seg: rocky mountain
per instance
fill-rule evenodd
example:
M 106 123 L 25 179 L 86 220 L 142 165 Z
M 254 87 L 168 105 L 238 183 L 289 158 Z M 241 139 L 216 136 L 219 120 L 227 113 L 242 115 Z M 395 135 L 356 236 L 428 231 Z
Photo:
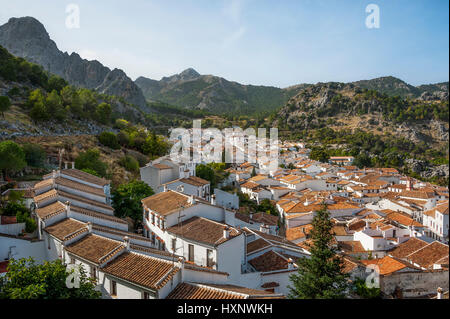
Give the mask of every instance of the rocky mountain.
M 364 80 L 353 82 L 351 83 L 362 88 L 376 90 L 382 93 L 392 96 L 398 95 L 404 98 L 416 98 L 429 101 L 432 100 L 439 100 L 448 99 L 449 82 L 445 82 L 434 84 L 430 84 L 417 86 L 413 86 L 397 78 L 390 76 L 385 77 L 381 77 L 369 80 Z
M 101 93 L 121 97 L 127 102 L 138 106 L 145 110 L 147 109 L 146 102 L 141 90 L 136 85 L 122 70 L 117 69 L 111 70 L 97 61 L 90 61 L 83 59 L 76 53 L 69 54 L 66 52 L 61 52 L 54 41 L 50 37 L 45 28 L 39 21 L 32 17 L 23 17 L 21 18 L 12 18 L 5 24 L 0 27 L 0 45 L 16 56 L 21 57 L 29 61 L 40 65 L 49 72 L 60 76 L 74 86 L 83 87 L 96 90 Z
M 145 96 L 149 100 L 160 101 L 182 107 L 201 109 L 205 109 L 217 114 L 229 113 L 250 113 L 265 111 L 271 111 L 285 104 L 289 98 L 293 96 L 301 89 L 308 85 L 299 85 L 284 89 L 275 87 L 265 86 L 244 85 L 236 82 L 229 81 L 223 78 L 211 75 L 201 75 L 193 69 L 189 68 L 178 74 L 168 77 L 164 77 L 159 81 L 143 77 L 139 77 L 135 82 L 142 90 Z
M 376 91 L 371 91 L 360 87 L 352 83 L 344 83 L 331 82 L 327 83 L 320 83 L 306 87 L 288 101 L 286 105 L 271 116 L 275 124 L 289 130 L 298 130 L 320 128 L 326 126 L 333 126 L 339 129 L 348 128 L 352 129 L 359 128 L 374 132 L 391 132 L 407 138 L 412 141 L 419 142 L 425 142 L 448 143 L 448 118 L 449 114 L 448 97 L 442 100 L 424 101 L 419 99 L 413 100 L 390 96 Z

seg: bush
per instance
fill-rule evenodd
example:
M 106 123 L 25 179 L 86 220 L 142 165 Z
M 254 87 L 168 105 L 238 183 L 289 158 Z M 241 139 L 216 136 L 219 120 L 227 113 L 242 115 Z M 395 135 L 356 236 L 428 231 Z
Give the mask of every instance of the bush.
M 87 169 L 92 170 L 102 177 L 106 177 L 107 164 L 100 160 L 100 153 L 98 149 L 90 149 L 85 152 L 81 152 L 75 161 L 75 167 L 80 170 Z
M 3 118 L 4 116 L 4 112 L 5 112 L 10 108 L 11 104 L 11 103 L 8 97 L 6 96 L 0 96 L 0 113 L 1 111 Z
M 44 150 L 40 145 L 28 143 L 22 146 L 25 153 L 25 159 L 27 163 L 28 166 L 33 167 L 43 167 L 46 157 L 47 156 L 45 151 Z
M 117 137 L 114 133 L 110 132 L 102 132 L 98 137 L 99 142 L 105 146 L 109 147 L 113 149 L 120 149 L 120 145 L 119 145 Z
M 139 172 L 139 164 L 137 160 L 133 157 L 128 155 L 125 155 L 119 162 L 119 164 L 125 168 L 128 171 L 135 173 Z

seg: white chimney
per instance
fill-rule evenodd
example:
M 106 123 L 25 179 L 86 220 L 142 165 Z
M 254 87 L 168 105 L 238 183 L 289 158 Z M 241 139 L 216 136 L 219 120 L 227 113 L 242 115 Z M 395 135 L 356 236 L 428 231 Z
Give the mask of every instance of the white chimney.
M 87 223 L 88 232 L 91 233 L 92 233 L 92 223 L 90 222 Z
M 288 269 L 293 269 L 294 267 L 293 261 L 290 257 L 288 260 Z
M 216 197 L 213 193 L 213 195 L 211 195 L 211 203 L 212 205 L 216 205 Z
M 184 193 L 184 185 L 180 185 L 180 192 L 183 193 Z
M 195 205 L 195 199 L 193 195 L 190 195 L 189 198 L 189 203 L 193 205 L 194 203 Z
M 52 177 L 55 179 L 57 176 L 56 170 L 53 170 L 52 173 Z
M 304 203 L 304 206 L 306 206 L 310 205 L 310 202 L 308 201 L 308 197 Z
M 438 287 L 437 290 L 437 299 L 443 299 L 443 289 L 440 287 Z
M 267 225 L 263 224 L 260 226 L 260 232 L 268 234 L 269 232 L 269 227 Z
M 68 169 L 68 162 L 66 161 L 65 160 L 64 165 L 65 169 Z
M 251 221 L 252 219 L 253 221 L 253 215 L 252 211 L 249 215 Z
M 168 190 L 168 188 L 166 184 L 164 184 L 163 187 L 163 192 L 167 192 Z
M 224 238 L 228 239 L 230 236 L 230 230 L 228 226 L 226 226 L 225 228 L 224 226 L 223 233 Z
M 127 252 L 128 251 L 130 250 L 130 238 L 128 236 L 124 236 L 123 239 Z
M 65 203 L 66 207 L 66 217 L 69 218 L 70 216 L 71 211 L 70 206 L 71 205 L 70 201 L 66 201 Z
M 72 168 L 73 169 L 75 169 L 75 162 L 73 161 L 71 162 Z

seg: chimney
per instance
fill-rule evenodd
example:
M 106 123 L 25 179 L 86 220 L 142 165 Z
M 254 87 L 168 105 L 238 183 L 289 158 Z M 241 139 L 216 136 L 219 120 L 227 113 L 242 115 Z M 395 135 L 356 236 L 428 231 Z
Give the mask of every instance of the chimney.
M 52 177 L 54 180 L 57 176 L 56 170 L 53 170 L 52 173 Z
M 252 211 L 249 215 L 250 219 L 253 220 L 253 214 Z
M 230 228 L 227 226 L 225 226 L 223 230 L 223 236 L 226 240 L 227 239 L 230 237 Z
M 75 162 L 73 161 L 71 162 L 72 168 L 73 169 L 75 169 Z
M 65 203 L 66 207 L 66 217 L 69 218 L 70 216 L 71 211 L 70 207 L 71 205 L 70 201 L 66 201 Z
M 294 267 L 293 261 L 292 258 L 288 258 L 288 269 L 293 269 Z
M 68 162 L 66 161 L 65 160 L 64 165 L 65 169 L 68 169 Z
M 263 224 L 260 226 L 260 232 L 268 234 L 269 232 L 269 227 L 267 225 Z
M 211 203 L 212 205 L 216 205 L 216 197 L 213 193 L 213 195 L 211 195 Z
M 167 192 L 168 190 L 168 188 L 166 184 L 164 184 L 163 187 L 163 192 Z
M 184 193 L 184 185 L 180 185 L 180 192 L 183 193 Z
M 412 189 L 412 183 L 410 178 L 408 176 L 406 184 L 406 189 L 407 191 L 411 191 Z
M 92 223 L 90 222 L 87 223 L 88 232 L 91 233 L 92 233 Z
M 189 202 L 188 200 L 189 204 L 193 204 L 191 205 L 195 204 L 195 199 L 193 195 L 190 195 L 189 198 Z
M 437 290 L 437 299 L 443 299 L 443 289 L 440 287 L 438 287 Z
M 128 236 L 124 236 L 123 238 L 124 244 L 126 248 L 127 251 L 130 251 L 130 238 Z

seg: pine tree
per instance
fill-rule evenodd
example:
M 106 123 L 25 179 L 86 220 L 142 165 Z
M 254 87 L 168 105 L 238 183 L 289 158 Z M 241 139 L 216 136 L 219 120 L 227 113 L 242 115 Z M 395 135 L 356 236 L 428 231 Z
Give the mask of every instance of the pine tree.
M 336 254 L 336 248 L 332 247 L 333 234 L 332 233 L 332 223 L 330 219 L 330 215 L 324 203 L 322 208 L 316 212 L 312 222 L 313 228 L 310 233 L 312 241 L 310 252 L 311 252 L 310 258 L 300 258 L 297 263 L 298 267 L 298 274 L 291 275 L 290 279 L 293 286 L 289 286 L 290 292 L 289 297 L 295 299 L 338 299 L 345 298 L 346 291 L 349 287 L 348 279 L 348 275 L 343 272 L 343 259 Z

